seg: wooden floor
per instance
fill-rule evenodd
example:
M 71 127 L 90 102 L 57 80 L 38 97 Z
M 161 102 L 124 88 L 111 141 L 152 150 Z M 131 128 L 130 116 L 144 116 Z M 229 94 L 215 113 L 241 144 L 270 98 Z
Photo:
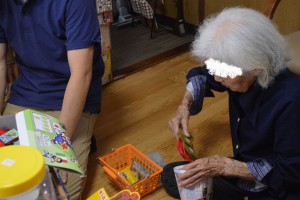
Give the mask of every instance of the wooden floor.
M 110 152 L 112 148 L 116 148 L 129 143 L 133 145 L 145 154 L 157 152 L 162 156 L 166 163 L 168 163 L 182 160 L 176 148 L 176 142 L 172 135 L 167 128 L 169 119 L 173 116 L 182 98 L 185 88 L 185 76 L 189 69 L 199 64 L 191 59 L 189 53 L 185 53 L 181 55 L 113 82 L 105 86 L 103 93 L 103 105 L 102 112 L 97 122 L 94 133 L 97 139 L 98 151 L 90 156 L 88 167 L 88 176 L 85 190 L 83 196 L 84 200 L 103 186 L 111 197 L 119 191 L 107 178 L 101 166 L 96 162 L 95 158 L 106 153 Z M 201 114 L 191 117 L 189 127 L 195 139 L 194 144 L 198 157 L 202 157 L 217 154 L 227 156 L 232 156 L 231 141 L 229 127 L 227 101 L 227 93 L 215 93 L 216 98 L 206 98 L 204 102 L 204 107 Z M 146 200 L 161 200 L 174 199 L 165 192 L 164 188 L 161 185 L 156 191 L 142 198 Z

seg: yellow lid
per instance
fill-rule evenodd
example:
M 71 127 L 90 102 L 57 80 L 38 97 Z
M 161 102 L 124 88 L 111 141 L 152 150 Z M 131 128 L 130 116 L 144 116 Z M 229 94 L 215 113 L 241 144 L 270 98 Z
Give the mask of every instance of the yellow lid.
M 24 193 L 40 183 L 44 179 L 46 171 L 43 155 L 36 149 L 31 147 L 23 146 L 12 146 L 1 147 L 0 150 L 0 198 L 13 196 Z

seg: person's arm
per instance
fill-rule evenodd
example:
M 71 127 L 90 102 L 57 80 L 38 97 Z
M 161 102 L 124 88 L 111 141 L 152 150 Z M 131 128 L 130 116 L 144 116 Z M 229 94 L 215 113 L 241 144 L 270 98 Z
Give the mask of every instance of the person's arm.
M 66 44 L 68 60 L 70 68 L 71 75 L 65 91 L 60 118 L 59 119 L 64 125 L 66 129 L 67 135 L 71 140 L 84 108 L 85 103 L 91 80 L 93 67 L 94 45 L 101 45 L 100 40 L 100 32 L 96 9 L 94 0 L 75 0 L 69 2 L 67 8 L 65 27 L 66 31 Z M 62 171 L 61 176 L 63 182 L 66 183 L 68 177 L 66 171 Z
M 252 174 L 247 165 L 247 163 L 238 161 L 233 159 L 221 156 L 212 156 L 198 159 L 193 162 L 186 165 L 182 170 L 186 170 L 186 172 L 178 176 L 178 179 L 181 187 L 189 187 L 204 179 L 216 176 L 232 176 L 251 181 L 255 181 L 257 179 Z
M 92 45 L 91 47 L 82 49 L 72 50 L 68 51 L 68 60 L 70 68 L 71 74 L 64 96 L 62 108 L 61 113 L 59 119 L 64 125 L 67 132 L 67 136 L 71 139 L 78 122 L 83 111 L 83 109 L 86 99 L 88 91 L 90 84 L 92 73 L 92 67 L 94 48 Z M 68 176 L 66 171 L 62 171 L 61 174 L 62 181 L 65 183 L 67 182 Z
M 182 130 L 183 134 L 189 137 L 190 135 L 188 128 L 188 126 L 189 118 L 191 114 L 193 115 L 201 111 L 204 96 L 206 80 L 206 78 L 203 74 L 199 67 L 190 70 L 186 76 L 187 80 L 187 85 L 185 93 L 181 103 L 178 107 L 176 113 L 172 119 L 168 122 L 169 129 L 173 134 L 177 141 L 179 137 L 178 134 L 180 127 Z
M 0 103 L 0 115 L 2 115 L 2 109 L 4 98 L 5 89 L 6 85 L 6 50 L 7 46 L 6 43 L 0 43 Z
M 190 135 L 188 129 L 188 123 L 190 114 L 189 113 L 189 108 L 193 101 L 192 93 L 187 90 L 186 91 L 183 98 L 181 103 L 179 106 L 175 115 L 169 122 L 169 129 L 173 134 L 177 141 L 179 136 L 178 137 L 179 128 L 182 128 L 183 133 L 187 136 L 189 137 Z
M 298 191 L 299 185 L 300 175 L 299 171 L 300 167 L 300 148 L 299 150 L 300 137 L 299 133 L 300 127 L 299 121 L 300 115 L 300 99 L 294 99 L 292 100 L 287 100 L 287 104 L 283 103 L 281 111 L 274 122 L 274 133 L 272 133 L 273 147 L 275 152 L 272 156 L 264 157 L 246 163 L 219 156 L 208 157 L 199 159 L 189 164 L 185 167 L 186 173 L 179 176 L 180 184 L 184 187 L 190 186 L 206 178 L 220 175 L 223 176 L 233 176 L 241 178 L 241 180 L 258 182 L 268 187 L 268 192 L 275 196 L 284 198 L 288 191 Z M 262 188 L 266 188 L 262 186 L 261 188 L 243 188 L 253 191 L 258 191 Z
M 68 59 L 70 67 L 71 74 L 64 96 L 61 115 L 60 115 L 59 119 L 65 126 L 67 133 L 68 137 L 71 138 L 73 134 L 83 110 L 87 95 L 90 84 L 92 73 L 92 67 L 94 48 L 92 45 L 91 47 L 82 49 L 68 51 Z
M 178 139 L 178 132 L 179 128 L 182 128 L 183 134 L 189 137 L 190 135 L 188 128 L 188 123 L 190 115 L 194 115 L 200 112 L 202 108 L 203 102 L 204 97 L 213 97 L 214 95 L 211 90 L 212 89 L 219 91 L 226 91 L 226 88 L 219 83 L 214 80 L 213 76 L 209 75 L 204 65 L 200 67 L 196 67 L 191 69 L 186 76 L 187 82 L 188 82 L 187 89 L 185 93 L 182 101 L 178 108 L 176 113 L 174 117 L 169 121 L 168 126 L 169 124 L 169 129 L 173 134 L 176 139 Z

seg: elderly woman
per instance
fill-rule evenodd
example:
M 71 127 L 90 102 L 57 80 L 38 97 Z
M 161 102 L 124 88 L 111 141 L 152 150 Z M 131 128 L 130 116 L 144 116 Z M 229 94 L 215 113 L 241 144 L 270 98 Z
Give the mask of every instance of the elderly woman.
M 184 187 L 189 187 L 206 178 L 213 177 L 214 199 L 242 199 L 246 196 L 250 199 L 300 199 L 300 79 L 287 68 L 287 63 L 290 58 L 285 40 L 280 34 L 269 19 L 255 10 L 244 8 L 229 8 L 206 20 L 200 28 L 192 47 L 192 54 L 201 61 L 205 61 L 205 66 L 192 69 L 187 76 L 188 81 L 187 90 L 175 116 L 169 122 L 169 128 L 177 139 L 180 127 L 186 136 L 190 136 L 188 129 L 189 116 L 200 113 L 204 97 L 214 96 L 212 90 L 229 93 L 229 110 L 234 159 L 221 156 L 215 156 L 200 158 L 185 166 L 186 172 L 179 176 L 179 186 Z

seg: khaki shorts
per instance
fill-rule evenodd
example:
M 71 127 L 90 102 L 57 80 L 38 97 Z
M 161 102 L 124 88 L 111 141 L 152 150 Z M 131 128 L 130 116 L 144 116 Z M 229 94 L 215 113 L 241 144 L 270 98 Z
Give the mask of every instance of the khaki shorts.
M 98 114 L 82 113 L 82 114 L 76 129 L 73 134 L 71 139 L 73 148 L 80 164 L 85 174 L 86 175 L 82 176 L 72 173 L 68 173 L 68 181 L 66 185 L 71 200 L 77 200 L 81 199 L 81 194 L 83 191 L 86 179 L 87 165 L 90 148 L 91 139 L 93 132 L 94 127 Z M 19 112 L 28 108 L 18 106 L 11 104 L 7 104 L 5 109 L 3 115 L 14 115 Z M 54 117 L 58 118 L 61 112 L 59 111 L 37 110 Z

